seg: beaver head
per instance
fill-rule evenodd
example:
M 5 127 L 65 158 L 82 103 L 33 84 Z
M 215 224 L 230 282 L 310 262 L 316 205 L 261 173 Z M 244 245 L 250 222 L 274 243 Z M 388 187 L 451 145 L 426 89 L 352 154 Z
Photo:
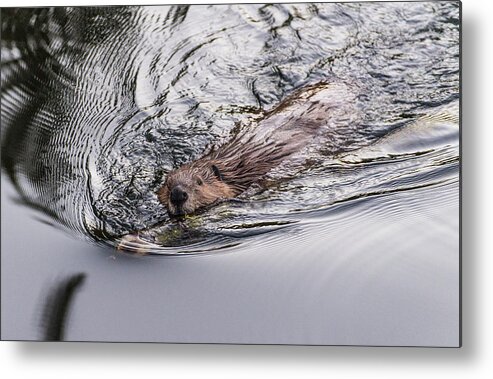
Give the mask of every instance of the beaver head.
M 205 162 L 197 161 L 191 164 L 184 165 L 177 169 L 169 173 L 164 184 L 158 191 L 158 200 L 166 206 L 170 216 L 180 216 L 193 213 L 197 210 L 212 204 L 222 199 L 235 197 L 238 193 L 233 188 L 223 181 L 222 173 L 216 164 L 206 160 Z
M 254 141 L 252 137 L 243 141 L 237 137 L 201 158 L 170 172 L 162 186 L 157 192 L 159 201 L 167 207 L 170 216 L 180 216 L 193 213 L 197 210 L 217 202 L 222 199 L 232 198 L 243 192 L 252 184 L 260 181 L 269 170 L 281 163 L 284 158 L 296 151 L 297 145 L 283 141 L 262 140 Z

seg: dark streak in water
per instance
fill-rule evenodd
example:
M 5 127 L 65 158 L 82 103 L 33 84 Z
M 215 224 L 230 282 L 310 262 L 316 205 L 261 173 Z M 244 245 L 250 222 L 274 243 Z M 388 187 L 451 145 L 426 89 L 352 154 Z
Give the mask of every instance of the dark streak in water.
M 44 331 L 42 339 L 46 341 L 62 341 L 64 338 L 70 309 L 73 303 L 75 294 L 79 291 L 87 276 L 83 273 L 79 273 L 71 276 L 59 282 L 51 291 L 46 301 L 43 312 L 43 323 Z
M 262 222 L 250 224 L 232 225 L 227 228 L 232 229 L 246 229 L 263 227 L 270 226 L 275 226 L 288 225 L 293 223 L 294 222 L 286 221 L 274 221 L 270 222 Z

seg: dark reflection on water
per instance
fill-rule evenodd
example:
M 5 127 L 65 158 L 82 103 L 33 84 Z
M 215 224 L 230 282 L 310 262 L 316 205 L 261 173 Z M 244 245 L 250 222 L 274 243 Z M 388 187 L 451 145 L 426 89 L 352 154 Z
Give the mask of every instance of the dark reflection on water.
M 42 212 L 47 220 L 94 241 L 113 241 L 125 234 L 154 227 L 128 242 L 135 250 L 159 253 L 198 252 L 234 246 L 259 234 L 276 230 L 279 236 L 321 217 L 328 222 L 339 210 L 339 204 L 358 204 L 357 199 L 422 188 L 458 183 L 458 133 L 459 45 L 458 2 L 412 3 L 316 4 L 22 9 L 2 9 L 2 86 L 1 105 L 2 167 L 15 186 L 22 202 Z M 289 94 L 307 84 L 332 80 L 345 81 L 357 94 L 355 102 L 347 105 L 347 118 L 338 119 L 338 133 L 320 145 L 308 148 L 309 162 L 287 174 L 272 172 L 272 184 L 264 191 L 229 202 L 187 221 L 185 228 L 170 224 L 164 208 L 158 203 L 155 192 L 167 171 L 201 155 L 208 145 L 227 140 L 236 124 L 246 129 Z M 333 154 L 334 143 L 341 149 L 338 155 Z M 398 203 L 388 211 L 399 212 Z
M 77 273 L 61 280 L 53 287 L 48 295 L 43 311 L 43 317 L 42 321 L 43 333 L 42 339 L 48 341 L 59 341 L 64 340 L 65 332 L 70 311 L 71 305 L 73 303 L 75 295 L 84 283 L 86 276 L 84 273 Z

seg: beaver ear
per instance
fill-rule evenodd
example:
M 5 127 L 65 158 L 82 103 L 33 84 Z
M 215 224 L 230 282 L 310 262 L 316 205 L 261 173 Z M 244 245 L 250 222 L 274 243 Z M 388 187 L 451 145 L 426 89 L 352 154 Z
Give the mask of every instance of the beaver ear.
M 222 175 L 220 171 L 216 165 L 212 165 L 211 167 L 214 174 L 218 179 L 222 181 L 223 179 Z

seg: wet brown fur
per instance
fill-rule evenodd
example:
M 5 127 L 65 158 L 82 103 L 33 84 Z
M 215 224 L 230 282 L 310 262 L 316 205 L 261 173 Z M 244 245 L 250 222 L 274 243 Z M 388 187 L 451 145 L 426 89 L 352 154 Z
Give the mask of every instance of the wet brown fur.
M 301 97 L 296 93 L 288 98 L 271 111 L 266 114 L 263 123 L 260 122 L 258 127 L 249 131 L 252 135 L 240 134 L 221 146 L 195 161 L 184 165 L 168 174 L 166 181 L 158 191 L 158 200 L 165 205 L 171 215 L 192 213 L 199 209 L 222 200 L 236 197 L 254 183 L 258 182 L 271 170 L 279 165 L 289 156 L 303 148 L 316 133 L 325 120 L 329 110 L 326 106 L 315 103 L 309 103 L 310 91 L 315 94 L 318 87 L 313 86 L 304 90 Z M 171 190 L 177 186 L 187 192 L 188 198 L 179 209 L 171 202 L 170 197 Z M 274 126 L 274 131 L 269 133 L 263 138 L 256 138 L 256 133 L 262 131 L 262 124 L 267 128 Z M 282 125 L 276 125 L 280 120 L 284 121 Z
M 259 181 L 273 168 L 279 165 L 285 157 L 293 153 L 297 150 L 285 142 L 270 141 L 265 143 L 255 142 L 251 139 L 241 143 L 239 138 L 235 138 L 216 150 L 193 162 L 182 166 L 178 169 L 169 173 L 165 183 L 158 191 L 158 199 L 165 205 L 172 214 L 177 213 L 170 201 L 170 191 L 174 186 L 179 185 L 187 191 L 189 198 L 183 208 L 184 213 L 193 213 L 195 210 L 214 203 L 223 199 L 234 198 L 243 192 L 252 184 Z M 218 168 L 221 178 L 217 177 L 213 170 L 213 165 Z

